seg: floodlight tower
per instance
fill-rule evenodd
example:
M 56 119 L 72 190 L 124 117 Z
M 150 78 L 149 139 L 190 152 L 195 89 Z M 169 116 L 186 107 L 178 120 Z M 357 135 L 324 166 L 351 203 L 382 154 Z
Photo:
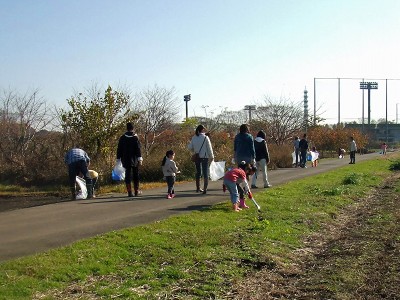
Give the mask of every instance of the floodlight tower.
M 308 92 L 306 88 L 305 87 L 304 94 L 304 125 L 305 131 L 307 134 L 308 117 Z
M 256 106 L 254 105 L 246 105 L 244 109 L 244 110 L 248 110 L 249 112 L 249 123 L 250 123 L 252 119 L 252 114 L 250 113 L 254 110 L 256 110 Z
M 188 120 L 188 101 L 192 100 L 191 99 L 191 94 L 187 95 L 184 95 L 184 100 L 186 104 L 186 120 Z
M 367 89 L 368 91 L 368 125 L 370 125 L 371 118 L 370 113 L 371 115 L 370 102 L 370 90 L 373 89 L 378 89 L 378 83 L 376 82 L 360 82 L 360 89 L 364 89 L 363 90 Z

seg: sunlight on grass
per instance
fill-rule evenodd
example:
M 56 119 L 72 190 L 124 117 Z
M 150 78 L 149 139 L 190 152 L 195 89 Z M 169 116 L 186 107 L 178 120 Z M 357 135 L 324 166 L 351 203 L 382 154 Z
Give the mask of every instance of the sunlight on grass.
M 71 294 L 78 293 L 85 299 L 97 298 L 150 299 L 216 299 L 231 289 L 234 281 L 262 268 L 271 268 L 290 261 L 292 251 L 303 247 L 303 238 L 316 231 L 325 223 L 332 222 L 337 213 L 355 200 L 367 194 L 372 187 L 380 184 L 389 172 L 390 161 L 386 160 L 372 160 L 367 162 L 345 167 L 331 172 L 303 179 L 256 193 L 257 200 L 263 209 L 260 213 L 251 208 L 238 213 L 232 213 L 229 203 L 221 203 L 209 209 L 171 217 L 165 220 L 146 225 L 113 232 L 77 242 L 67 247 L 57 249 L 36 255 L 6 262 L 0 264 L 0 299 L 55 299 L 72 298 Z M 143 189 L 158 187 L 158 182 L 151 185 L 143 185 Z M 347 178 L 354 179 L 358 184 L 344 182 Z

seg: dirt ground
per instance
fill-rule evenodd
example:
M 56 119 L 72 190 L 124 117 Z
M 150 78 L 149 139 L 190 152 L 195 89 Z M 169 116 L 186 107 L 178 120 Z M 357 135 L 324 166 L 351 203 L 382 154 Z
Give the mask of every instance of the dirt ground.
M 232 299 L 342 299 L 400 299 L 400 186 L 399 182 L 400 174 L 395 174 L 367 197 L 359 200 L 353 206 L 342 211 L 334 225 L 327 226 L 320 232 L 306 239 L 304 249 L 294 251 L 291 264 L 262 270 L 250 276 L 236 286 Z
M 327 225 L 317 234 L 306 238 L 304 248 L 292 252 L 291 263 L 266 268 L 256 272 L 244 280 L 236 284 L 234 291 L 224 299 L 262 300 L 275 299 L 394 299 L 400 299 L 400 194 L 399 173 L 395 173 L 367 197 L 359 200 L 353 205 L 345 209 L 337 217 L 333 225 Z M 0 212 L 10 210 L 70 200 L 66 197 L 42 197 L 0 198 Z

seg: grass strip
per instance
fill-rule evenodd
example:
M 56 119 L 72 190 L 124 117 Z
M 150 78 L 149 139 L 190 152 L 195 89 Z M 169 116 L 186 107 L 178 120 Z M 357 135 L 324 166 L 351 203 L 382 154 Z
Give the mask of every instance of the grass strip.
M 259 214 L 253 208 L 237 213 L 232 212 L 228 201 L 205 210 L 177 216 L 151 224 L 113 232 L 74 243 L 69 246 L 53 250 L 40 254 L 6 262 L 0 264 L 0 299 L 96 299 L 101 298 L 144 299 L 217 299 L 231 290 L 234 282 L 262 268 L 273 268 L 278 264 L 290 263 L 292 250 L 302 247 L 303 238 L 313 232 L 318 231 L 321 225 L 333 220 L 340 210 L 366 195 L 373 187 L 378 186 L 389 173 L 390 164 L 398 157 L 387 156 L 391 159 L 382 157 L 343 167 L 334 171 L 296 181 L 256 193 L 256 198 L 263 210 Z

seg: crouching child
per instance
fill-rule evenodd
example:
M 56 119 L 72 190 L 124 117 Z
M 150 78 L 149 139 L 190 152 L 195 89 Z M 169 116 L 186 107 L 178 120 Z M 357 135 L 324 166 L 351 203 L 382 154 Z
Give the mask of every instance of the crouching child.
M 234 168 L 226 172 L 224 176 L 223 186 L 224 192 L 226 188 L 229 191 L 231 200 L 233 206 L 233 210 L 237 212 L 241 210 L 241 208 L 249 208 L 245 203 L 244 196 L 239 199 L 239 192 L 242 196 L 246 192 L 251 198 L 251 193 L 247 178 L 255 173 L 256 168 L 250 164 L 244 164 L 243 167 Z

